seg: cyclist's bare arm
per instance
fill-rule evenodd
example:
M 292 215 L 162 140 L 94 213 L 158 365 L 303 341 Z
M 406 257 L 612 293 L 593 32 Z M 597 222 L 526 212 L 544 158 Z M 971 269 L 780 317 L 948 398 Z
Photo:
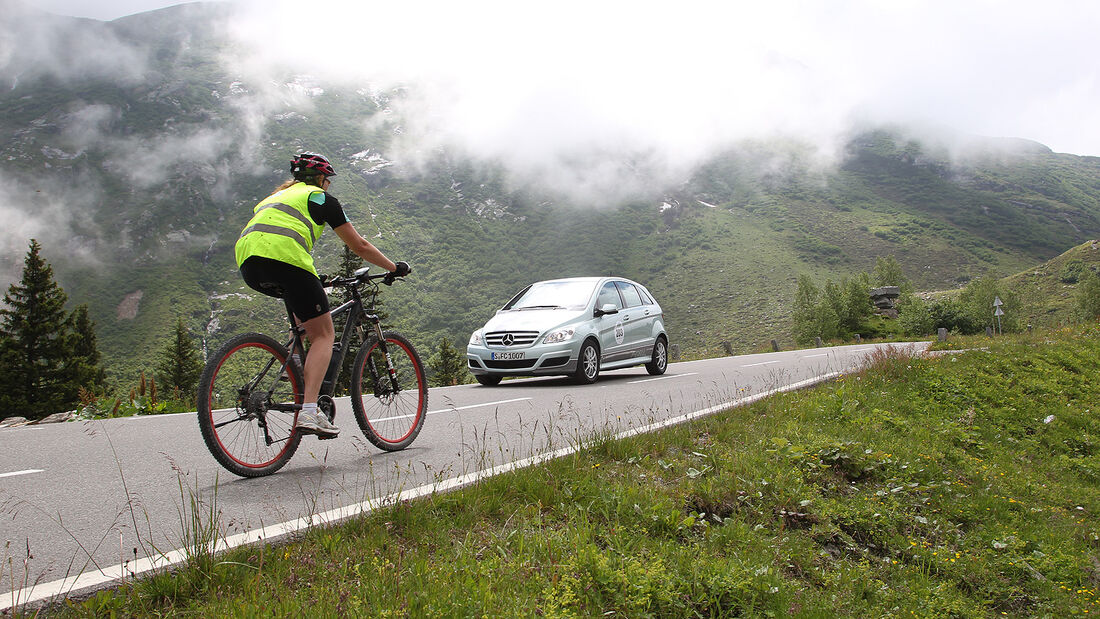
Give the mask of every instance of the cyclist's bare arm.
M 357 255 L 367 261 L 390 272 L 397 268 L 394 262 L 389 259 L 369 241 L 360 235 L 351 223 L 348 222 L 333 229 L 339 238 Z

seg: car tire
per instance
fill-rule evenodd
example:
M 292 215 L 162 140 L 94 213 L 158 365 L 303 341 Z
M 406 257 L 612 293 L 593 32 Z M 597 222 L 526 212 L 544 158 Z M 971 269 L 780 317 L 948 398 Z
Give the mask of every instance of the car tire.
M 667 368 L 668 360 L 668 356 L 667 343 L 664 337 L 658 337 L 653 349 L 652 358 L 650 362 L 645 365 L 647 372 L 651 375 L 659 375 L 664 374 Z
M 600 356 L 598 348 L 591 340 L 587 340 L 582 345 L 578 355 L 577 366 L 573 376 L 574 380 L 577 384 L 593 384 L 598 378 L 600 370 Z
M 497 386 L 502 381 L 502 377 L 498 376 L 488 375 L 474 375 L 478 383 L 484 386 L 490 386 L 488 387 Z

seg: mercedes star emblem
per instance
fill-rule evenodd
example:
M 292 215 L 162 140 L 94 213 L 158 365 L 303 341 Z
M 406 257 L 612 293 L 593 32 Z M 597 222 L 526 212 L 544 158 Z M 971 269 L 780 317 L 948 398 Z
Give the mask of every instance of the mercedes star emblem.
M 502 336 L 502 344 L 505 346 L 511 346 L 514 342 L 514 336 L 509 333 Z

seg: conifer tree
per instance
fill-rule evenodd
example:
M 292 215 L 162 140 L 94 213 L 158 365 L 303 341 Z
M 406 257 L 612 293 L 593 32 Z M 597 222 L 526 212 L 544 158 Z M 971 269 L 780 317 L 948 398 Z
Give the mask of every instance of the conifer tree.
M 466 360 L 445 336 L 440 341 L 437 352 L 430 357 L 427 364 L 433 373 L 433 377 L 437 386 L 447 386 L 463 384 L 468 373 Z
M 203 368 L 203 364 L 190 334 L 181 316 L 177 321 L 177 325 L 173 336 L 162 352 L 158 363 L 156 376 L 160 379 L 162 389 L 177 390 L 181 399 L 188 401 L 192 399 Z
M 25 260 L 21 281 L 10 286 L 4 297 L 4 307 L 0 308 L 0 333 L 5 361 L 0 371 L 1 401 L 6 411 L 32 419 L 37 419 L 62 410 L 75 402 L 76 387 L 71 384 L 70 368 L 65 364 L 70 355 L 69 320 L 64 308 L 67 298 L 64 292 L 54 280 L 52 268 L 40 255 L 41 245 L 32 238 Z
M 94 393 L 101 392 L 106 383 L 105 372 L 100 365 L 101 356 L 97 348 L 97 339 L 94 322 L 90 319 L 87 304 L 82 304 L 76 308 L 70 318 L 71 328 L 70 338 L 68 347 L 71 355 L 69 364 L 70 374 L 70 382 L 73 389 L 83 388 Z

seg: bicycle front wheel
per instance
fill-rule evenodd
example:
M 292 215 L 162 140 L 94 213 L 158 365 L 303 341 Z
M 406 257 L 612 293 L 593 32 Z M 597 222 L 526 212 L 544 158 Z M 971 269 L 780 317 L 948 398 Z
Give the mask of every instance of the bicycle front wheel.
M 413 442 L 423 427 L 427 412 L 428 400 L 428 387 L 422 362 L 410 341 L 397 332 L 384 332 L 384 344 L 374 336 L 364 344 L 356 358 L 353 368 L 351 401 L 357 423 L 368 440 L 378 448 L 388 451 L 402 450 Z M 388 370 L 387 357 L 392 364 L 393 374 Z
M 294 431 L 297 411 L 293 404 L 301 404 L 304 381 L 299 367 L 293 363 L 287 364 L 284 370 L 288 353 L 284 347 L 271 337 L 257 333 L 247 333 L 233 337 L 209 360 L 200 379 L 198 398 L 198 418 L 202 436 L 209 450 L 218 462 L 228 470 L 243 477 L 257 477 L 274 473 L 288 461 L 298 447 L 301 435 Z

